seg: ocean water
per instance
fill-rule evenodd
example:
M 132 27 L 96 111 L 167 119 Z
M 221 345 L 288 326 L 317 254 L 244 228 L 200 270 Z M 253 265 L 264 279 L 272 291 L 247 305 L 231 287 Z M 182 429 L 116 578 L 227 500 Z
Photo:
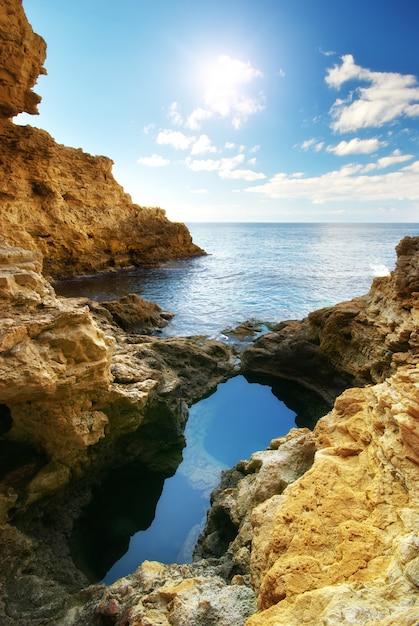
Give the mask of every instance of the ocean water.
M 175 317 L 162 334 L 167 336 L 203 334 L 229 341 L 224 331 L 250 319 L 268 322 L 302 318 L 313 310 L 366 293 L 374 277 L 386 274 L 394 268 L 396 258 L 395 247 L 405 235 L 419 235 L 419 224 L 203 224 L 188 224 L 195 242 L 208 252 L 208 256 L 171 262 L 156 268 L 139 268 L 99 276 L 85 277 L 62 281 L 56 285 L 57 293 L 70 296 L 84 295 L 100 301 L 115 299 L 129 292 L 134 292 L 174 313 Z M 89 568 L 107 583 L 132 572 L 145 559 L 179 563 L 191 561 L 194 544 L 203 525 L 211 491 L 219 481 L 222 470 L 268 445 L 271 439 L 286 434 L 295 424 L 296 415 L 267 384 L 250 383 L 241 375 L 218 386 L 215 393 L 192 406 L 185 432 L 187 442 L 182 461 L 175 475 L 156 487 L 157 501 L 148 504 L 154 518 L 148 528 L 137 522 L 138 510 L 124 509 L 124 504 L 141 503 L 145 493 L 143 485 L 154 480 L 144 477 L 127 482 L 129 492 L 121 497 L 113 524 L 129 528 L 125 543 L 129 547 L 124 555 L 107 568 L 90 563 Z M 88 526 L 93 529 L 106 524 L 107 518 L 93 502 Z M 89 559 L 99 561 L 101 556 L 92 550 Z
M 222 337 L 223 331 L 249 319 L 270 322 L 302 318 L 313 310 L 367 293 L 374 276 L 382 275 L 394 268 L 396 258 L 395 247 L 405 235 L 419 235 L 419 224 L 377 224 L 205 223 L 193 223 L 188 226 L 196 244 L 206 250 L 207 256 L 170 262 L 160 267 L 126 270 L 109 274 L 60 281 L 56 286 L 57 293 L 69 296 L 85 295 L 99 301 L 115 299 L 129 292 L 136 293 L 145 299 L 157 302 L 162 308 L 174 313 L 174 318 L 162 335 L 182 335 L 203 334 L 213 337 Z

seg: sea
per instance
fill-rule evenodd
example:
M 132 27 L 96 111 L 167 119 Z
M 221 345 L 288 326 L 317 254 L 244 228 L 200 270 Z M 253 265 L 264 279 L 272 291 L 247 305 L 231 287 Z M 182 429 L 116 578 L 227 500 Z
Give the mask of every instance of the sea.
M 271 324 L 290 319 L 301 319 L 311 311 L 367 293 L 375 277 L 387 275 L 395 266 L 397 244 L 406 235 L 419 235 L 419 224 L 241 223 L 192 223 L 188 225 L 195 243 L 208 252 L 206 256 L 172 261 L 158 267 L 129 269 L 108 274 L 74 278 L 58 282 L 55 287 L 58 294 L 68 296 L 86 296 L 99 301 L 116 299 L 127 293 L 133 292 L 174 314 L 173 320 L 160 334 L 164 336 L 204 335 L 227 342 L 232 341 L 228 331 L 248 320 Z M 112 516 L 102 513 L 98 503 L 92 502 L 86 515 L 86 527 L 96 529 L 108 523 L 114 527 L 103 530 L 111 536 L 116 528 L 127 527 L 131 530 L 121 543 L 125 546 L 113 562 L 103 561 L 103 545 L 90 551 L 89 572 L 95 571 L 92 582 L 102 581 L 108 584 L 132 572 L 146 559 L 169 563 L 187 563 L 192 561 L 194 546 L 205 522 L 211 491 L 219 482 L 222 471 L 232 467 L 241 459 L 248 459 L 253 452 L 265 449 L 272 438 L 284 435 L 296 425 L 296 415 L 267 384 L 251 383 L 240 375 L 218 386 L 217 390 L 191 407 L 185 433 L 187 444 L 183 451 L 183 460 L 174 476 L 165 480 L 155 506 L 154 519 L 141 527 L 135 525 L 147 488 L 155 478 L 146 475 L 123 481 L 118 487 L 122 497 Z M 96 533 L 83 539 L 92 549 Z M 109 497 L 105 501 L 113 500 L 115 489 L 114 484 Z
M 162 332 L 163 336 L 205 335 L 223 339 L 224 332 L 245 321 L 254 320 L 272 323 L 290 319 L 301 319 L 313 310 L 332 305 L 365 293 L 369 290 L 374 277 L 385 275 L 394 268 L 396 257 L 395 247 L 405 235 L 419 235 L 419 224 L 405 224 L 257 223 L 188 223 L 188 227 L 195 243 L 207 252 L 206 256 L 171 261 L 159 267 L 135 268 L 108 274 L 74 278 L 58 282 L 56 292 L 68 296 L 84 295 L 98 301 L 117 299 L 127 293 L 135 293 L 174 314 L 173 320 Z

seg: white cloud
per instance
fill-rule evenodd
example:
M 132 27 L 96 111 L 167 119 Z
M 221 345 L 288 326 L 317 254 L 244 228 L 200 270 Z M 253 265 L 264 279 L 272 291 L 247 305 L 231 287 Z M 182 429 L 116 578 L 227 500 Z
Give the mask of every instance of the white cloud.
M 335 54 L 335 52 L 333 51 L 324 51 L 320 46 L 319 51 L 319 52 L 323 55 L 327 57 L 330 56 L 334 56 Z
M 315 143 L 317 141 L 313 138 L 306 140 L 301 144 L 302 149 L 305 151 L 306 151 L 312 147 Z
M 160 155 L 154 154 L 152 156 L 148 157 L 141 157 L 136 161 L 139 163 L 146 166 L 151 167 L 160 167 L 168 165 L 170 162 L 170 160 L 166 159 Z
M 173 102 L 169 107 L 168 118 L 176 125 L 180 125 L 183 123 L 183 119 L 181 114 L 180 113 L 179 108 L 180 108 L 178 103 L 177 102 Z
M 202 122 L 213 117 L 214 111 L 209 110 L 198 107 L 189 115 L 185 123 L 186 127 L 192 130 L 198 130 L 201 128 Z
M 308 140 L 306 140 L 301 144 L 301 148 L 305 151 L 309 151 L 307 150 L 312 149 L 316 152 L 320 152 L 323 149 L 324 145 L 323 141 L 319 142 L 316 138 L 312 138 Z
M 367 139 L 363 140 L 359 138 L 354 138 L 349 141 L 342 141 L 335 146 L 328 146 L 326 150 L 339 156 L 343 156 L 351 154 L 369 154 L 378 150 L 377 149 L 387 144 L 385 142 L 381 142 L 376 138 Z
M 411 75 L 389 72 L 375 72 L 355 64 L 353 56 L 349 54 L 343 56 L 341 65 L 336 65 L 328 70 L 325 80 L 329 86 L 340 89 L 344 83 L 355 80 L 368 83 L 367 87 L 359 87 L 351 94 L 347 100 L 337 99 L 330 110 L 333 120 L 332 129 L 339 132 L 355 131 L 361 128 L 379 127 L 400 117 L 419 117 L 419 84 L 415 76 Z
M 229 179 L 236 180 L 241 179 L 251 182 L 257 180 L 265 179 L 266 175 L 262 173 L 247 169 L 237 169 L 229 170 L 231 169 L 219 170 L 219 176 L 223 179 Z
M 378 169 L 384 169 L 390 167 L 394 165 L 398 165 L 412 159 L 413 155 L 406 154 L 406 155 L 401 154 L 400 150 L 394 150 L 392 155 L 378 159 L 375 163 L 371 163 L 367 165 L 363 168 L 363 172 L 367 172 L 372 171 Z
M 341 201 L 354 202 L 385 201 L 419 201 L 419 160 L 415 162 L 396 171 L 383 174 L 367 175 L 362 171 L 362 166 L 355 164 L 350 164 L 338 170 L 332 171 L 317 177 L 303 177 L 297 178 L 289 176 L 284 173 L 278 173 L 265 184 L 245 189 L 249 192 L 258 193 L 274 199 L 304 199 L 316 204 Z
M 227 157 L 215 160 L 213 159 L 191 159 L 191 157 L 187 157 L 185 161 L 187 167 L 193 171 L 226 171 L 234 169 L 244 161 L 244 155 L 239 154 L 235 156 L 228 158 Z
M 217 152 L 216 146 L 213 146 L 211 139 L 206 135 L 202 134 L 193 144 L 191 150 L 191 155 L 197 155 L 205 153 L 213 153 Z
M 169 145 L 178 150 L 185 150 L 189 148 L 191 144 L 196 141 L 196 137 L 192 136 L 185 136 L 182 132 L 169 129 L 165 129 L 167 130 L 160 131 L 157 137 L 157 144 L 162 145 Z
M 204 171 L 209 172 L 217 172 L 220 178 L 232 180 L 245 180 L 249 182 L 265 179 L 267 177 L 262 173 L 247 169 L 238 169 L 238 166 L 244 162 L 244 155 L 240 153 L 233 157 L 225 157 L 218 159 L 193 159 L 189 156 L 185 161 L 187 166 L 191 171 L 200 172 Z
M 191 193 L 203 195 L 208 193 L 208 190 L 204 188 L 199 188 L 201 189 L 191 189 L 190 192 Z
M 151 123 L 147 125 L 143 128 L 145 134 L 149 134 L 154 128 L 156 126 L 152 123 Z
M 235 129 L 240 129 L 250 116 L 266 108 L 262 102 L 262 95 L 259 99 L 242 97 L 240 101 L 237 101 L 232 104 L 229 110 L 226 110 L 225 116 L 220 109 L 219 113 L 224 117 L 232 113 L 232 124 Z
M 342 63 L 340 66 L 335 63 L 334 67 L 327 70 L 327 75 L 325 80 L 328 85 L 337 89 L 341 87 L 344 82 L 355 79 L 364 79 L 368 78 L 369 70 L 366 70 L 355 64 L 353 56 L 350 54 L 341 56 Z

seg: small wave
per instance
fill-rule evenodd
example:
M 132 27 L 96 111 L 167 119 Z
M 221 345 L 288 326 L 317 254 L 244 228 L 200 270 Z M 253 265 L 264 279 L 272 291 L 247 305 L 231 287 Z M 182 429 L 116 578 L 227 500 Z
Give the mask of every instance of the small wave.
M 386 265 L 382 264 L 372 264 L 370 267 L 372 271 L 374 277 L 382 277 L 386 276 L 390 274 L 390 270 L 389 269 Z

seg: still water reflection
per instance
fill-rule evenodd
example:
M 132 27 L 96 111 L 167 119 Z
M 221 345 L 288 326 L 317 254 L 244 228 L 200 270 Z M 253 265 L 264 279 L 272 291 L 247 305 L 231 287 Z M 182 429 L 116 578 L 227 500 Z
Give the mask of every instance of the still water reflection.
M 128 551 L 109 571 L 103 580 L 108 583 L 135 570 L 144 559 L 157 560 L 164 563 L 191 563 L 193 550 L 200 531 L 204 524 L 211 491 L 219 482 L 222 470 L 233 466 L 241 459 L 247 459 L 254 451 L 265 449 L 272 438 L 286 434 L 295 424 L 295 413 L 274 396 L 269 386 L 248 382 L 244 376 L 238 376 L 218 386 L 215 393 L 191 407 L 185 433 L 187 444 L 183 454 L 183 460 L 174 476 L 165 481 L 162 494 L 157 504 L 155 517 L 151 525 L 146 531 L 138 532 L 132 537 Z
M 164 563 L 191 563 L 194 546 L 205 521 L 211 491 L 218 484 L 222 470 L 233 466 L 241 459 L 247 459 L 254 451 L 265 449 L 272 438 L 286 434 L 295 424 L 296 414 L 275 396 L 268 385 L 248 382 L 244 376 L 238 376 L 218 386 L 215 393 L 191 407 L 185 433 L 187 444 L 183 452 L 183 460 L 174 476 L 165 480 L 159 475 L 147 473 L 144 467 L 130 474 L 129 467 L 122 476 L 114 477 L 112 485 L 103 485 L 99 495 L 89 506 L 89 511 L 78 525 L 77 549 L 78 563 L 94 582 L 103 578 L 108 585 L 118 578 L 134 571 L 143 560 L 157 560 Z M 112 542 L 113 533 L 117 533 L 121 545 L 120 529 L 125 530 L 126 553 L 112 567 L 112 546 L 105 546 L 106 541 Z M 115 514 L 109 515 L 101 504 L 114 505 Z

